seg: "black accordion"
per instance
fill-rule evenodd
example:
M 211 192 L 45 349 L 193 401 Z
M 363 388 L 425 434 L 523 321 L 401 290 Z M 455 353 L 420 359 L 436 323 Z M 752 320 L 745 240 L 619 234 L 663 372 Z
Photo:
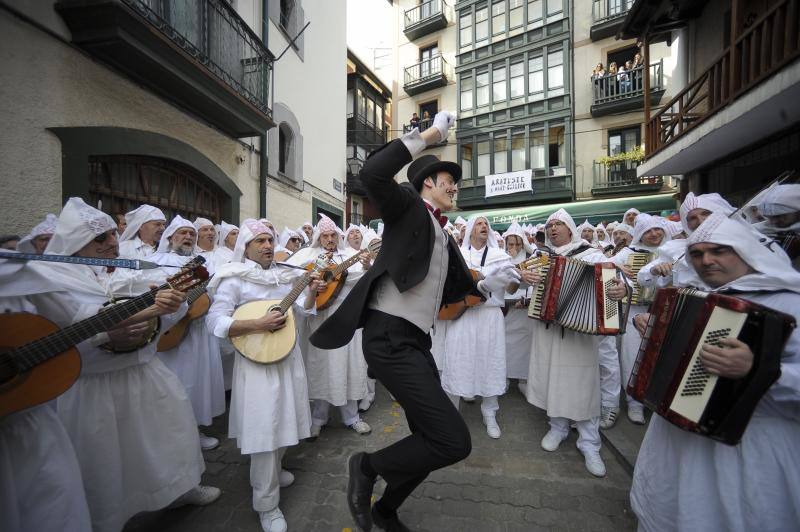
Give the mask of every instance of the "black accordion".
M 796 324 L 793 317 L 740 298 L 690 289 L 666 288 L 658 290 L 651 308 L 651 314 L 627 388 L 629 394 L 678 427 L 732 445 L 739 442 L 759 401 L 780 375 L 781 354 Z M 737 338 L 748 345 L 754 354 L 753 365 L 748 375 L 740 379 L 718 377 L 706 371 L 699 356 L 703 343 L 718 345 L 723 338 Z

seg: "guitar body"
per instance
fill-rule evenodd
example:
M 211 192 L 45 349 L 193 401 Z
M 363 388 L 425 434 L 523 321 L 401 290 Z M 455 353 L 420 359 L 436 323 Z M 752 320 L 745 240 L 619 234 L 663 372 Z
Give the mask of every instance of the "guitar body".
M 468 308 L 477 306 L 483 303 L 486 299 L 472 295 L 467 295 L 465 299 L 449 304 L 442 305 L 438 314 L 438 319 L 442 321 L 450 321 L 458 319 L 465 313 Z M 474 284 L 483 279 L 483 275 L 479 272 L 471 269 L 470 271 Z
M 195 320 L 204 316 L 208 312 L 211 303 L 208 295 L 204 293 L 190 305 L 186 315 L 168 330 L 160 336 L 157 346 L 157 351 L 162 352 L 170 350 L 178 346 L 188 333 L 189 325 Z
M 293 254 L 286 251 L 279 251 L 274 254 L 273 260 L 276 262 L 284 262 Z
M 330 270 L 322 270 L 323 280 L 325 280 L 327 284 L 326 289 L 322 292 L 317 294 L 316 299 L 316 307 L 317 311 L 325 310 L 333 304 L 336 300 L 343 288 L 348 274 L 347 270 L 342 271 L 338 277 L 327 279 L 325 274 L 330 274 Z
M 290 307 L 285 313 L 286 319 L 285 325 L 282 329 L 233 337 L 230 340 L 238 352 L 247 359 L 260 364 L 270 364 L 279 362 L 285 358 L 292 352 L 297 340 L 295 322 L 292 310 Z M 260 300 L 246 303 L 238 307 L 231 316 L 235 320 L 248 320 L 263 317 L 269 310 L 280 305 L 280 300 Z
M 73 347 L 18 375 L 6 363 L 11 361 L 6 357 L 9 351 L 52 333 L 59 331 L 59 327 L 43 317 L 27 313 L 0 314 L 0 418 L 12 413 L 44 403 L 57 397 L 71 387 L 80 374 L 81 360 L 77 348 Z

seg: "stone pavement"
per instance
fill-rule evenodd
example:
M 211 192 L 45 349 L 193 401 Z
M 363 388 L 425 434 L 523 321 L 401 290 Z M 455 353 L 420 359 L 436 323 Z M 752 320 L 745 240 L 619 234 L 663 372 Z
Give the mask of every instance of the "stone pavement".
M 575 446 L 575 430 L 555 453 L 544 452 L 538 444 L 547 430 L 546 417 L 542 411 L 529 405 L 513 385 L 500 400 L 501 409 L 497 418 L 503 432 L 502 439 L 492 440 L 485 433 L 478 403 L 460 405 L 472 434 L 473 450 L 466 462 L 432 473 L 401 509 L 401 518 L 415 531 L 523 532 L 542 530 L 636 530 L 636 521 L 628 502 L 630 476 L 606 447 L 601 451 L 609 473 L 604 479 L 596 479 L 585 470 L 582 456 Z M 290 531 L 354 531 L 345 501 L 347 458 L 356 450 L 374 451 L 409 433 L 402 410 L 379 385 L 377 401 L 363 416 L 373 427 L 372 435 L 359 436 L 336 421 L 325 427 L 316 443 L 303 443 L 288 450 L 283 466 L 295 474 L 296 484 L 281 491 L 281 508 L 287 519 Z M 234 441 L 225 439 L 228 416 L 221 416 L 207 433 L 224 440 L 218 449 L 205 453 L 207 468 L 202 482 L 223 489 L 222 497 L 212 505 L 202 508 L 185 508 L 139 515 L 128 524 L 125 532 L 154 531 L 185 532 L 225 531 L 257 532 L 261 530 L 257 514 L 252 508 L 248 458 L 239 454 Z M 375 492 L 382 492 L 384 484 L 379 481 Z

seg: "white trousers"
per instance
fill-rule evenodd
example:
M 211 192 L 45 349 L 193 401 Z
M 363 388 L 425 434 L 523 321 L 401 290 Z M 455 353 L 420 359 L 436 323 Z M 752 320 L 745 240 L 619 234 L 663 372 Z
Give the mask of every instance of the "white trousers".
M 640 334 L 636 329 L 633 322 L 634 316 L 639 313 L 647 312 L 648 308 L 644 306 L 630 306 L 629 316 L 626 333 L 622 335 L 620 356 L 622 377 L 626 387 L 638 354 L 642 339 Z M 642 404 L 626 394 L 626 397 L 628 405 L 640 405 Z
M 323 426 L 327 424 L 329 417 L 330 403 L 324 400 L 313 400 L 311 409 L 312 415 L 312 424 L 319 426 Z M 338 407 L 342 422 L 347 426 L 354 424 L 360 419 L 358 411 L 358 405 L 359 401 L 353 400 L 349 400 L 346 404 Z
M 376 384 L 376 380 L 374 379 L 367 378 L 367 394 L 365 398 L 371 403 L 374 402 L 376 391 L 375 392 Z
M 278 507 L 280 499 L 279 479 L 282 459 L 285 453 L 286 447 L 272 451 L 250 454 L 250 481 L 253 491 L 253 509 L 259 512 L 270 511 Z
M 481 412 L 484 417 L 495 417 L 496 413 L 499 409 L 499 405 L 498 396 L 491 396 L 487 397 L 483 397 L 481 401 Z M 458 411 L 461 398 L 462 397 L 445 392 Z
M 600 340 L 598 350 L 599 354 L 600 374 L 601 402 L 603 407 L 619 408 L 621 382 L 619 356 L 616 336 L 605 336 Z
M 599 429 L 599 417 L 594 417 L 588 420 L 576 421 L 577 428 L 579 435 L 577 442 L 578 449 L 583 453 L 599 453 L 601 446 L 601 439 Z M 570 428 L 570 420 L 562 417 L 550 417 L 549 422 L 551 429 L 559 433 L 564 439 L 568 436 Z

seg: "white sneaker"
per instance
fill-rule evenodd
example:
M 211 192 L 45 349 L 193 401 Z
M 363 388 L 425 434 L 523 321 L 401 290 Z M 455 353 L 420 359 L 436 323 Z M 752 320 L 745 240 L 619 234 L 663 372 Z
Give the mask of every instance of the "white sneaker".
M 492 416 L 484 416 L 483 419 L 489 437 L 495 439 L 499 439 L 501 436 L 501 431 L 499 425 L 497 424 L 496 417 Z
M 280 509 L 277 507 L 271 511 L 259 512 L 259 515 L 262 528 L 264 532 L 285 532 L 289 529 L 287 523 Z
M 639 404 L 629 404 L 628 406 L 627 415 L 630 421 L 635 424 L 640 425 L 645 425 L 644 409 L 643 405 Z
M 552 452 L 557 450 L 561 442 L 566 438 L 559 433 L 551 429 L 544 437 L 541 442 L 541 446 L 545 451 Z
M 602 407 L 601 412 L 600 429 L 610 429 L 615 425 L 619 411 L 619 408 L 611 407 Z
M 279 475 L 279 488 L 285 488 L 290 486 L 294 483 L 295 479 L 294 475 L 290 472 L 281 468 Z
M 357 433 L 361 435 L 369 434 L 372 430 L 369 424 L 364 421 L 360 419 L 353 424 L 349 426 L 352 429 Z
M 199 431 L 199 436 L 201 448 L 203 451 L 207 451 L 212 450 L 219 446 L 220 442 L 217 438 L 206 435 Z
M 519 391 L 523 394 L 521 395 L 526 396 L 527 382 L 527 380 L 521 379 L 520 379 L 517 384 Z
M 593 476 L 598 477 L 604 477 L 606 474 L 606 468 L 604 463 L 602 459 L 599 454 L 600 453 L 593 452 L 584 454 L 585 462 L 585 467 Z
M 371 407 L 372 403 L 372 401 L 367 398 L 363 398 L 365 399 L 360 400 L 358 406 L 358 411 L 361 412 L 366 412 Z
M 187 505 L 204 506 L 212 503 L 220 497 L 221 493 L 221 489 L 211 486 L 198 485 L 193 488 L 181 496 L 167 507 L 171 509 Z

